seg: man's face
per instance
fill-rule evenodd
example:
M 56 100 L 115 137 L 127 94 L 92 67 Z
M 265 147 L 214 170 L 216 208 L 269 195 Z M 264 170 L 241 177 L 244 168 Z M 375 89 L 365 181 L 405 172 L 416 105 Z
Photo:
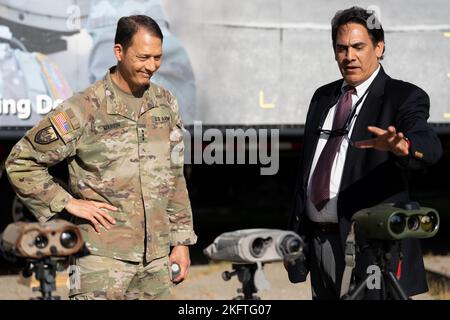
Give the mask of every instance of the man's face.
M 160 67 L 162 55 L 162 44 L 161 39 L 152 35 L 147 31 L 142 28 L 133 36 L 132 43 L 124 53 L 122 46 L 116 43 L 114 50 L 119 63 L 121 73 L 127 82 L 135 89 L 141 88 L 148 85 L 151 77 Z
M 352 86 L 356 86 L 368 79 L 377 68 L 379 64 L 379 60 L 383 54 L 384 42 L 380 42 L 375 46 L 374 46 L 366 28 L 360 24 L 354 23 L 349 23 L 339 27 L 337 33 L 335 52 L 335 58 L 338 64 L 341 73 L 346 82 Z

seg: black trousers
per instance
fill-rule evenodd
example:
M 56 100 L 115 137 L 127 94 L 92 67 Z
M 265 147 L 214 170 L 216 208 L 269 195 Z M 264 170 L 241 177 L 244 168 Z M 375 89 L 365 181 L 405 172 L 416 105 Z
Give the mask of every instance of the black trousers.
M 310 242 L 310 261 L 309 259 L 312 294 L 313 300 L 337 300 L 340 296 L 340 288 L 345 264 L 344 257 L 344 253 L 341 242 L 339 233 L 335 232 L 324 232 L 319 229 L 313 227 L 312 238 Z

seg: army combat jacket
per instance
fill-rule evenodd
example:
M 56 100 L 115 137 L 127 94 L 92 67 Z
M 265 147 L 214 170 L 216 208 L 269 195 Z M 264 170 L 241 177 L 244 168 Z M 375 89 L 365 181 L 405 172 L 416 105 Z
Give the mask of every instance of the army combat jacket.
M 45 222 L 64 209 L 71 197 L 109 203 L 119 209 L 107 213 L 117 221 L 108 231 L 102 227 L 99 235 L 88 220 L 73 217 L 80 228 L 87 246 L 93 254 L 131 261 L 149 261 L 169 254 L 170 246 L 195 244 L 197 238 L 193 230 L 192 213 L 183 171 L 184 158 L 183 129 L 176 100 L 170 92 L 152 82 L 144 94 L 141 110 L 133 110 L 119 101 L 108 74 L 103 79 L 65 101 L 28 132 L 14 147 L 6 162 L 6 168 L 10 181 L 19 197 L 41 222 Z M 70 179 L 68 191 L 54 181 L 47 168 L 65 159 L 68 163 Z

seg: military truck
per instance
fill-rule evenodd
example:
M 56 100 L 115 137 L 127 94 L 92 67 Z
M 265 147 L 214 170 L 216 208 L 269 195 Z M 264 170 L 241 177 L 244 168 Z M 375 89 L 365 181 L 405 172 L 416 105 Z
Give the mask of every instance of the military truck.
M 346 2 L 279 0 L 175 0 L 130 1 L 125 8 L 121 1 L 60 1 L 56 3 L 46 0 L 27 2 L 0 0 L 0 23 L 3 27 L 0 51 L 0 92 L 2 100 L 0 107 L 0 156 L 2 163 L 13 145 L 51 106 L 103 76 L 108 67 L 115 63 L 112 51 L 115 24 L 119 16 L 135 13 L 145 13 L 155 18 L 163 28 L 165 57 L 160 71 L 152 80 L 170 89 L 178 98 L 184 123 L 192 143 L 191 153 L 200 147 L 193 142 L 199 136 L 201 153 L 214 141 L 204 135 L 207 129 L 215 129 L 225 134 L 228 128 L 245 138 L 246 162 L 242 164 L 225 164 L 188 161 L 186 172 L 197 227 L 207 228 L 211 234 L 205 243 L 223 231 L 248 227 L 285 227 L 297 169 L 298 158 L 302 150 L 303 129 L 309 102 L 317 87 L 340 78 L 332 50 L 330 21 L 335 12 L 346 7 Z M 448 21 L 450 10 L 446 0 L 389 1 L 385 0 L 370 1 L 357 4 L 375 13 L 383 24 L 386 40 L 386 52 L 382 64 L 390 76 L 414 83 L 427 91 L 431 99 L 430 122 L 441 138 L 445 151 L 443 160 L 426 174 L 414 176 L 416 189 L 412 190 L 419 201 L 448 211 L 448 202 L 443 197 L 450 191 L 449 180 L 450 172 L 445 165 L 450 149 L 450 25 Z M 25 209 L 16 199 L 4 174 L 1 178 L 2 228 L 12 219 L 23 219 Z M 249 164 L 249 151 L 263 147 L 279 153 L 277 174 L 261 175 L 261 163 Z M 253 140 L 248 136 L 266 129 L 274 139 L 269 141 Z M 63 184 L 66 178 L 63 165 L 53 170 Z M 223 142 L 223 148 L 239 149 L 238 138 L 230 143 Z M 31 99 L 30 116 L 26 107 L 20 105 Z M 48 96 L 42 104 L 35 98 L 40 95 Z

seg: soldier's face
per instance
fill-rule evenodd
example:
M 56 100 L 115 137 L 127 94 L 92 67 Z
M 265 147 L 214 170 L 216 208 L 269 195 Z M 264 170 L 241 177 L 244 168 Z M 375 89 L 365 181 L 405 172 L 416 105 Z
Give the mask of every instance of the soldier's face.
M 148 85 L 151 77 L 160 67 L 162 55 L 162 44 L 161 39 L 151 34 L 144 29 L 141 28 L 133 37 L 132 43 L 125 52 L 122 51 L 116 54 L 120 64 L 121 72 L 129 84 L 136 88 L 139 88 Z
M 335 58 L 338 64 L 341 74 L 348 84 L 356 86 L 367 80 L 379 65 L 379 60 L 383 54 L 384 42 L 379 42 L 375 47 L 365 26 L 355 23 L 349 23 L 339 27 L 338 32 L 337 32 L 335 52 Z

